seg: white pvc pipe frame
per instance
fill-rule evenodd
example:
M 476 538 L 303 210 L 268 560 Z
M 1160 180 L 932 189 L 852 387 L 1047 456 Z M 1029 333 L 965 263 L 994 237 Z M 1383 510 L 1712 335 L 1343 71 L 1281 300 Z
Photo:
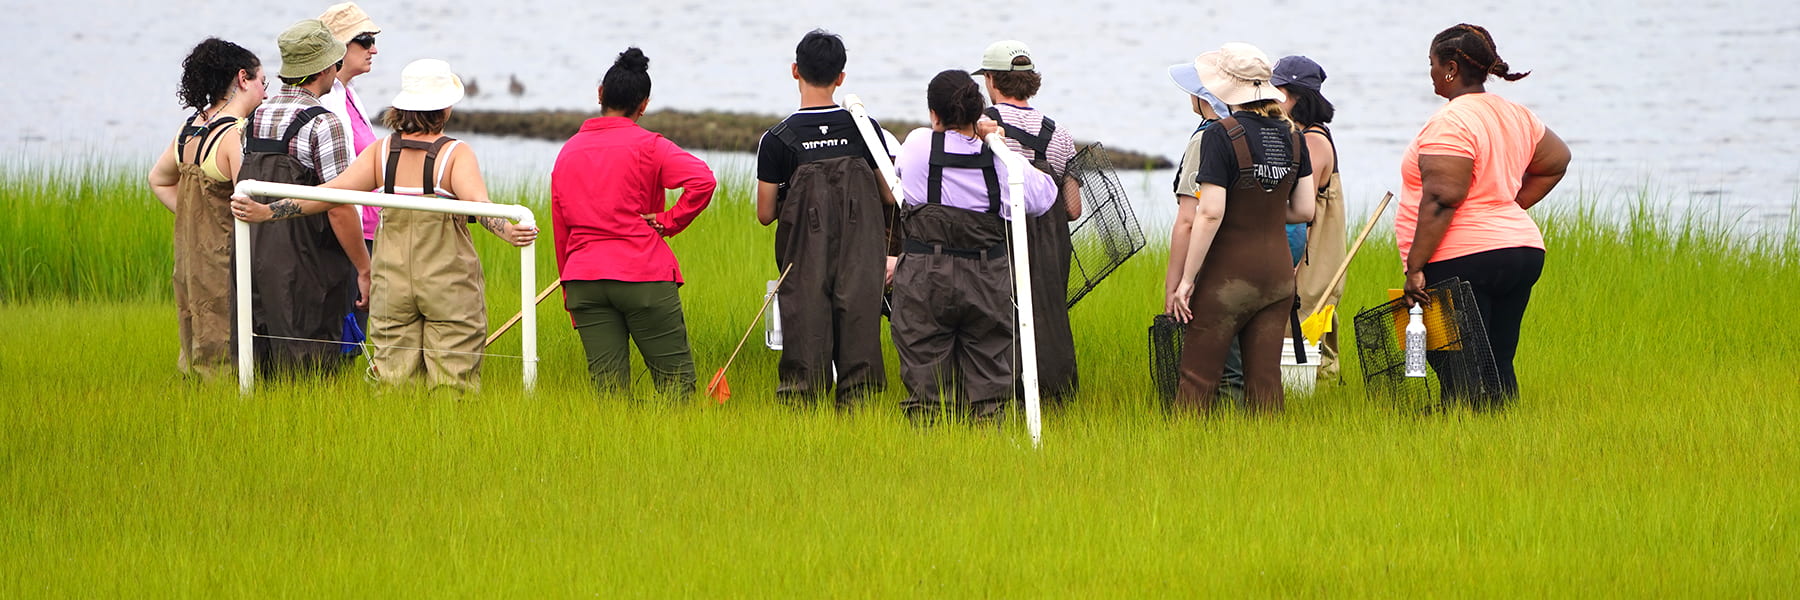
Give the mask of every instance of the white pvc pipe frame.
M 236 184 L 236 194 L 301 199 L 341 204 L 353 204 L 461 215 L 504 218 L 521 226 L 536 227 L 535 216 L 529 208 L 518 205 L 463 201 L 322 188 L 298 185 L 245 180 Z M 237 368 L 241 393 L 248 393 L 253 389 L 254 363 L 252 336 L 251 298 L 252 290 L 249 223 L 234 220 L 234 248 L 236 280 Z M 536 385 L 537 351 L 535 296 L 535 244 L 521 247 L 521 321 L 524 388 L 529 392 Z
M 986 142 L 1007 166 L 1011 216 L 1010 222 L 1012 243 L 1011 253 L 1017 304 L 1021 366 L 1021 379 L 1024 387 L 1027 429 L 1035 447 L 1041 444 L 1042 417 L 1034 324 L 1035 319 L 1028 248 L 1026 237 L 1028 217 L 1024 206 L 1024 179 L 1027 169 L 1033 169 L 1025 159 L 1006 145 L 1002 135 L 997 132 L 987 136 Z M 845 104 L 868 147 L 882 177 L 898 202 L 903 198 L 899 177 L 889 157 L 877 150 L 882 139 L 869 122 L 865 108 L 859 97 L 853 94 L 845 96 Z

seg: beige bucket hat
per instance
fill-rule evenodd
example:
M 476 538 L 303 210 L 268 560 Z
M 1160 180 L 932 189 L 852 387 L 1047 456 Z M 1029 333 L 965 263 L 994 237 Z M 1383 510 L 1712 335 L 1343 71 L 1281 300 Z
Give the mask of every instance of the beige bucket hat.
M 346 52 L 345 44 L 334 39 L 325 24 L 317 19 L 307 19 L 294 24 L 278 36 L 277 43 L 282 59 L 282 64 L 279 75 L 283 77 L 298 78 L 322 72 L 342 59 Z
M 463 83 L 451 70 L 447 62 L 437 59 L 419 59 L 408 64 L 401 72 L 401 90 L 392 101 L 392 108 L 411 111 L 434 111 L 450 107 L 462 99 L 465 93 Z
M 341 44 L 345 44 L 358 35 L 363 33 L 376 34 L 382 31 L 359 6 L 352 1 L 329 6 L 319 18 L 330 30 L 333 37 Z
M 1271 82 L 1272 72 L 1271 62 L 1264 52 L 1252 45 L 1239 42 L 1223 44 L 1220 49 L 1202 54 L 1195 59 L 1195 69 L 1203 86 L 1228 105 L 1241 105 L 1260 100 L 1285 101 L 1285 95 Z

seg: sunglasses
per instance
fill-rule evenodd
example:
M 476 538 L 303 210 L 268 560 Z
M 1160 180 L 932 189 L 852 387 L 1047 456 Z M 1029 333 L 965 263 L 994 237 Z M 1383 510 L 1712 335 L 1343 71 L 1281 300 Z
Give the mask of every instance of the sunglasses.
M 373 47 L 376 43 L 375 34 L 369 33 L 361 33 L 351 39 L 350 41 L 363 47 L 366 49 Z

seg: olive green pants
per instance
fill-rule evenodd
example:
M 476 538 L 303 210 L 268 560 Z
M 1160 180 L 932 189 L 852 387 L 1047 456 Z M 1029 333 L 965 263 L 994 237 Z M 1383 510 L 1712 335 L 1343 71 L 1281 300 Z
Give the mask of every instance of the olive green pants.
M 652 376 L 657 393 L 672 400 L 690 395 L 696 390 L 696 379 L 677 284 L 673 282 L 631 282 L 599 280 L 595 281 L 564 281 L 565 308 L 570 314 L 585 351 L 590 374 L 598 392 L 603 395 L 628 394 L 631 387 L 629 343 L 634 342 Z

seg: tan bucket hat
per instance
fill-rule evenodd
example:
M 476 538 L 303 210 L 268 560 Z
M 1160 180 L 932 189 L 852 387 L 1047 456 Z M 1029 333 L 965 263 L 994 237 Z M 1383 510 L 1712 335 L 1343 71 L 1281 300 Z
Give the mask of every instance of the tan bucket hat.
M 406 65 L 401 72 L 401 90 L 392 100 L 392 108 L 411 111 L 434 111 L 450 107 L 463 98 L 465 93 L 463 83 L 451 70 L 447 62 L 437 59 L 418 59 Z
M 1249 44 L 1237 42 L 1223 44 L 1220 49 L 1202 54 L 1195 59 L 1195 69 L 1203 86 L 1228 105 L 1241 105 L 1260 100 L 1285 101 L 1285 95 L 1271 82 L 1272 72 L 1271 62 L 1261 50 Z
M 277 43 L 282 59 L 282 64 L 279 75 L 283 77 L 298 78 L 322 72 L 342 59 L 346 52 L 345 43 L 336 40 L 322 21 L 315 19 L 308 19 L 296 23 L 279 35 Z
M 333 37 L 340 43 L 345 44 L 358 35 L 363 33 L 376 34 L 382 31 L 359 6 L 353 2 L 345 2 L 329 6 L 319 18 L 330 30 Z

